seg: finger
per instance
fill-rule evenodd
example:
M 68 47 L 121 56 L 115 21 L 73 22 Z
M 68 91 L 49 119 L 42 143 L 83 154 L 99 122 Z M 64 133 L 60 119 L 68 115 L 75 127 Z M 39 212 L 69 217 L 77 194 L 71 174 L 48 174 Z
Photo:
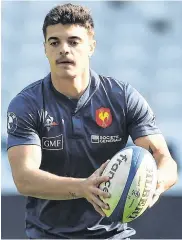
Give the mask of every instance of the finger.
M 154 194 L 150 203 L 149 204 L 149 208 L 150 208 L 158 201 L 161 194 L 164 190 L 164 186 L 162 185 L 158 188 L 157 188 Z
M 150 203 L 149 204 L 149 208 L 151 208 L 159 199 L 160 195 L 154 195 Z
M 111 197 L 111 194 L 107 192 L 105 192 L 100 189 L 96 187 L 94 189 L 93 187 L 92 193 L 95 193 L 93 194 L 100 196 L 98 197 L 109 198 Z
M 107 160 L 106 162 L 102 164 L 98 170 L 99 175 L 101 175 L 106 167 L 110 160 Z
M 105 203 L 98 197 L 93 195 L 92 197 L 92 201 L 98 206 L 103 209 L 105 209 L 109 210 L 109 205 Z
M 96 177 L 93 181 L 94 185 L 99 186 L 101 183 L 109 181 L 110 177 L 109 179 L 109 176 L 98 176 L 100 177 Z
M 94 208 L 101 216 L 105 217 L 105 214 L 101 208 L 92 201 L 91 202 Z

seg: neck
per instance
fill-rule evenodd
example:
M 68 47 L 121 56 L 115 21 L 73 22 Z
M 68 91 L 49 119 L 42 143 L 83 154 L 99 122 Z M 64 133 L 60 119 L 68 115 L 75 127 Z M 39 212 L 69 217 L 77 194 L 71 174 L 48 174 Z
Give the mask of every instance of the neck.
M 51 73 L 52 84 L 57 91 L 69 97 L 78 99 L 83 93 L 87 87 L 89 83 L 89 68 L 86 72 L 85 70 L 84 73 L 82 75 L 68 78 L 61 78 L 57 75 L 52 72 Z

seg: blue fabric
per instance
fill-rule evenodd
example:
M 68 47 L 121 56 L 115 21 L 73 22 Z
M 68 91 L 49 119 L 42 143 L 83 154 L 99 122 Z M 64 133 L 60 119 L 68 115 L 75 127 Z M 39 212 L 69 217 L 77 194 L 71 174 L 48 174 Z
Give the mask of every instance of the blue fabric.
M 61 176 L 67 176 L 83 178 L 89 177 L 100 165 L 126 146 L 129 135 L 135 140 L 136 138 L 150 134 L 161 133 L 156 125 L 154 115 L 146 102 L 140 94 L 127 83 L 99 75 L 92 70 L 90 72 L 90 81 L 89 85 L 84 93 L 77 102 L 73 104 L 72 100 L 60 93 L 53 87 L 50 74 L 43 79 L 36 82 L 30 85 L 20 92 L 11 102 L 8 109 L 8 148 L 18 145 L 27 145 L 32 144 L 39 145 L 42 149 L 42 160 L 40 168 L 45 171 Z M 61 238 L 66 236 L 74 238 L 97 238 L 101 237 L 106 238 L 113 235 L 118 230 L 118 225 L 108 233 L 103 226 L 109 226 L 111 223 L 109 219 L 105 218 L 100 221 L 101 217 L 94 209 L 92 205 L 85 199 L 80 199 L 65 201 L 51 201 L 28 197 L 26 208 L 26 232 L 30 231 L 28 225 L 32 228 L 39 228 L 51 234 L 55 234 Z M 98 230 L 88 230 L 91 228 L 95 229 L 95 225 Z

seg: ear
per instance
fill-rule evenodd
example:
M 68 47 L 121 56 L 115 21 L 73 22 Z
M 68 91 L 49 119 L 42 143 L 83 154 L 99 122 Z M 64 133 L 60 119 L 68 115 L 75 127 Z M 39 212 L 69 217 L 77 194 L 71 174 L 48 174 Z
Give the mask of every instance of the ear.
M 90 41 L 90 47 L 89 52 L 89 56 L 90 58 L 93 54 L 95 50 L 96 45 L 96 41 L 94 39 Z

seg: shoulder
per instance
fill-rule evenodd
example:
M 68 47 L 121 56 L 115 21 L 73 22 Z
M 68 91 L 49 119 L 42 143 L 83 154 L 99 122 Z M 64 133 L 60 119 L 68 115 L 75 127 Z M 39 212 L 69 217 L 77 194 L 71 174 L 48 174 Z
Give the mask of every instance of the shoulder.
M 18 95 L 20 95 L 31 99 L 35 98 L 35 99 L 39 100 L 40 94 L 42 94 L 42 87 L 44 79 L 39 79 L 41 80 L 38 80 L 30 84 L 23 89 L 22 90 Z
M 43 79 L 39 79 L 41 80 L 38 80 L 30 84 L 23 89 L 22 89 L 20 93 L 25 93 L 33 91 L 37 91 L 42 85 Z
M 100 81 L 100 86 L 106 89 L 107 92 L 111 92 L 111 94 L 118 94 L 122 95 L 127 98 L 127 96 L 133 93 L 136 93 L 137 91 L 131 84 L 126 81 L 119 79 L 113 78 L 115 77 L 99 75 Z
M 99 75 L 101 80 L 101 84 L 102 83 L 106 85 L 110 85 L 110 86 L 114 91 L 113 87 L 115 87 L 120 91 L 121 91 L 125 92 L 126 96 L 130 96 L 132 94 L 136 95 L 141 94 L 140 91 L 133 87 L 129 82 L 122 80 L 121 80 L 108 76 Z
M 30 84 L 23 89 L 10 101 L 8 110 L 10 111 L 12 109 L 26 110 L 28 107 L 29 109 L 32 108 L 34 109 L 40 104 L 41 100 L 42 92 L 42 88 L 43 80 L 45 79 L 41 79 L 36 81 L 35 82 Z
M 147 103 L 142 94 L 129 83 L 123 80 L 121 80 L 108 76 L 99 75 L 100 81 L 100 87 L 102 90 L 103 88 L 105 92 L 109 93 L 109 97 L 112 98 L 119 100 L 123 99 L 124 102 L 125 100 L 126 105 L 131 104 L 132 106 L 135 101 L 136 103 L 139 101 L 143 103 L 145 105 L 147 105 Z
M 128 83 L 121 80 L 119 80 L 110 76 L 99 75 L 101 83 L 102 84 L 107 85 L 111 87 L 115 86 L 116 87 L 117 87 L 122 90 L 124 90 L 124 89 Z

